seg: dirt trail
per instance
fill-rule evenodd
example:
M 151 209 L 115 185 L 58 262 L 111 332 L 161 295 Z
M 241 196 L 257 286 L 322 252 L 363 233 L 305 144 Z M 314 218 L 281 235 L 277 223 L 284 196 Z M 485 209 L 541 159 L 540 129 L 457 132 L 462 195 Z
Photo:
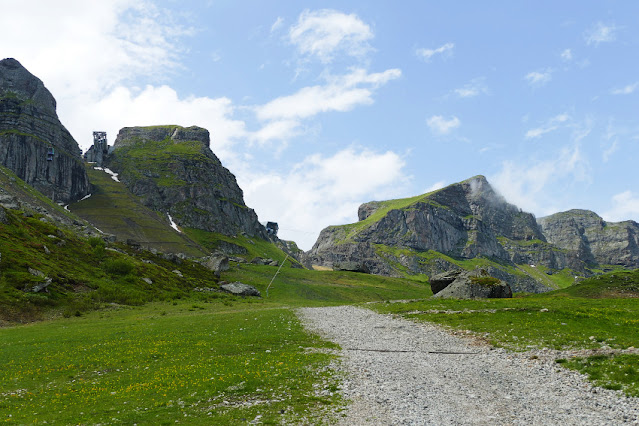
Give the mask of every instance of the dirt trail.
M 383 315 L 361 308 L 345 306 L 339 307 L 299 309 L 299 314 L 307 328 L 340 345 L 343 359 L 339 368 L 347 373 L 342 392 L 352 401 L 345 415 L 339 422 L 346 425 L 373 424 L 377 425 L 418 424 L 448 425 L 455 424 L 508 425 L 513 424 L 611 425 L 622 424 L 639 424 L 639 399 L 623 397 L 617 392 L 592 387 L 580 374 L 558 367 L 552 360 L 530 359 L 530 354 L 511 353 L 450 335 L 434 325 L 416 323 Z

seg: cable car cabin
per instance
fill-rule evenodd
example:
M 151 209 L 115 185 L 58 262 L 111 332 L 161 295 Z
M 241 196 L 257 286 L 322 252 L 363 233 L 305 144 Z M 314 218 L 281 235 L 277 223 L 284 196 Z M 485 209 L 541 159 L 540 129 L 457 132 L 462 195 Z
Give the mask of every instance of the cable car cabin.
M 47 161 L 52 161 L 54 157 L 55 153 L 55 152 L 54 148 L 49 148 L 48 150 L 47 157 Z
M 277 223 L 275 222 L 267 222 L 266 229 L 268 234 L 276 236 L 279 229 L 279 227 Z

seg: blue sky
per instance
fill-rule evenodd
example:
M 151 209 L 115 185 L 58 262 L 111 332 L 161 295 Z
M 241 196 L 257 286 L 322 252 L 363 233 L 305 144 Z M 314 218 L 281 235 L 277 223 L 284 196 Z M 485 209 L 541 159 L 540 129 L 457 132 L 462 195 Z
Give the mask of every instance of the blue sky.
M 261 221 L 279 221 L 281 236 L 309 249 L 324 226 L 357 221 L 357 207 L 363 202 L 416 195 L 482 173 L 511 202 L 539 217 L 572 208 L 591 209 L 610 221 L 639 220 L 639 193 L 636 164 L 639 158 L 639 2 L 631 1 L 488 1 L 480 2 L 280 1 L 74 0 L 2 0 L 3 13 L 0 17 L 0 56 L 16 58 L 43 81 L 57 99 L 60 118 L 85 150 L 90 144 L 92 130 L 107 130 L 110 144 L 121 127 L 162 124 L 199 125 L 211 131 L 211 148 L 238 179 L 248 205 L 256 210 Z

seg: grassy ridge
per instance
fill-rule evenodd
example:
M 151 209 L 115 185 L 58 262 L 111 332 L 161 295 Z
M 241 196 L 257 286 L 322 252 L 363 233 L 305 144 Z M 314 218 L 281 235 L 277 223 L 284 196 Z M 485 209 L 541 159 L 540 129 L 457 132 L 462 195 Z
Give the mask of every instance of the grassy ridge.
M 141 308 L 93 313 L 85 317 L 0 330 L 0 355 L 4 368 L 0 370 L 0 421 L 17 424 L 54 422 L 64 424 L 176 424 L 245 424 L 255 419 L 271 424 L 306 419 L 306 423 L 316 423 L 324 407 L 340 403 L 336 391 L 336 379 L 323 370 L 333 357 L 319 350 L 334 347 L 305 332 L 290 310 L 236 301 L 231 308 L 219 302 L 203 303 L 181 302 L 177 304 L 152 304 Z
M 589 374 L 596 384 L 615 389 L 621 389 L 629 395 L 639 396 L 639 355 L 630 354 L 614 355 L 614 349 L 639 348 L 639 270 L 610 273 L 589 279 L 568 288 L 548 293 L 511 299 L 475 300 L 447 300 L 435 299 L 406 303 L 381 304 L 373 305 L 379 312 L 400 314 L 411 319 L 432 322 L 456 329 L 469 330 L 487 339 L 491 344 L 515 350 L 526 350 L 530 348 L 546 348 L 562 350 L 585 349 L 596 349 L 610 352 L 610 355 L 590 357 L 573 357 L 559 361 L 567 366 Z

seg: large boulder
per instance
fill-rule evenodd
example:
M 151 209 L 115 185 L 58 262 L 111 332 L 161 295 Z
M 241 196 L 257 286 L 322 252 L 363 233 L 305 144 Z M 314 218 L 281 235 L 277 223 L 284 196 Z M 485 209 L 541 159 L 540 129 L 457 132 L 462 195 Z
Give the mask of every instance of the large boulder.
M 220 277 L 221 273 L 229 269 L 229 257 L 222 253 L 216 253 L 206 258 L 202 264 L 208 269 L 214 272 L 217 277 Z
M 438 293 L 449 285 L 456 280 L 463 271 L 464 270 L 451 270 L 432 276 L 429 281 L 433 295 Z
M 456 279 L 443 289 L 437 292 L 433 297 L 438 298 L 472 299 L 481 298 L 508 298 L 512 297 L 512 290 L 508 284 L 492 276 L 485 269 L 477 269 L 473 271 L 464 271 L 459 273 Z
M 333 271 L 345 271 L 365 273 L 370 273 L 370 270 L 364 262 L 350 261 L 345 261 L 337 263 L 333 264 Z
M 225 292 L 241 296 L 252 296 L 261 297 L 261 293 L 255 287 L 239 282 L 234 282 L 232 283 L 227 283 L 220 285 L 220 289 Z

